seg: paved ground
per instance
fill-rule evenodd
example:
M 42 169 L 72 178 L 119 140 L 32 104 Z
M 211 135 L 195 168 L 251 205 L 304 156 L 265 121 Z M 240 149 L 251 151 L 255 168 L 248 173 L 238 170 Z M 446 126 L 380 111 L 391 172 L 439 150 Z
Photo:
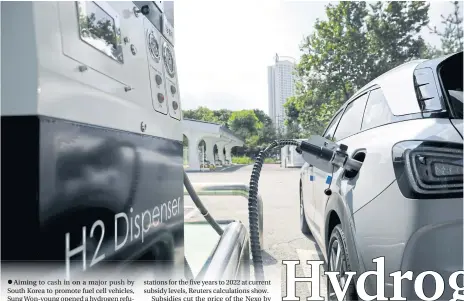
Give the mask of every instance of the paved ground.
M 281 260 L 300 260 L 301 265 L 297 266 L 297 277 L 311 276 L 310 270 L 301 266 L 307 260 L 314 260 L 322 258 L 311 237 L 307 237 L 300 232 L 299 225 L 299 197 L 298 193 L 299 169 L 295 168 L 285 169 L 273 164 L 265 164 L 262 170 L 259 183 L 259 194 L 263 197 L 264 209 L 264 257 L 266 273 L 274 273 L 279 270 L 283 279 L 285 270 Z M 247 199 L 236 196 L 201 196 L 202 201 L 215 219 L 239 219 L 248 227 Z M 187 173 L 192 183 L 243 183 L 248 184 L 252 169 L 252 165 L 247 166 L 234 166 L 213 172 L 193 173 Z M 302 300 L 310 293 L 307 283 L 297 283 L 297 294 Z M 194 206 L 190 198 L 186 197 L 185 206 Z M 282 296 L 285 296 L 285 281 L 282 279 Z M 325 291 L 325 284 L 320 290 Z

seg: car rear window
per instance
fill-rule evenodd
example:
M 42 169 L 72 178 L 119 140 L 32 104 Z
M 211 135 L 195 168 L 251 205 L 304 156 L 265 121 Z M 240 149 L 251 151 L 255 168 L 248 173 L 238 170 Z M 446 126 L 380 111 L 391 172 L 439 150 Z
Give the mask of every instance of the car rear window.
M 439 74 L 450 106 L 453 114 L 453 118 L 462 119 L 463 117 L 463 71 L 462 67 L 463 63 L 463 53 L 461 53 L 454 55 L 442 63 Z

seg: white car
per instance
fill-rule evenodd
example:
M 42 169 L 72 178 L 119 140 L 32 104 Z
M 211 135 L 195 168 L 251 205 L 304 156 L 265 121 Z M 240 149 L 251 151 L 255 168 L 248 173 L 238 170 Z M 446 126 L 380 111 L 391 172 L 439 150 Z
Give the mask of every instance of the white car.
M 300 223 L 302 232 L 313 237 L 322 251 L 330 271 L 353 271 L 359 273 L 376 270 L 375 258 L 385 257 L 385 297 L 393 297 L 393 278 L 388 275 L 396 271 L 412 271 L 414 276 L 423 271 L 434 271 L 439 273 L 446 283 L 453 272 L 463 269 L 463 139 L 462 134 L 463 120 L 463 52 L 437 59 L 412 61 L 391 70 L 369 83 L 348 100 L 335 115 L 323 134 L 325 138 L 347 145 L 351 157 L 364 162 L 360 172 L 337 171 L 333 176 L 306 163 L 301 169 L 300 186 Z M 403 296 L 409 300 L 421 300 L 414 290 L 414 281 L 403 280 Z M 434 277 L 425 277 L 423 287 L 424 294 L 429 297 L 435 294 Z M 377 295 L 376 277 L 367 277 L 365 289 L 370 296 Z M 359 298 L 355 286 L 355 281 L 351 281 L 347 301 Z M 450 300 L 453 292 L 446 284 L 445 291 L 440 299 Z M 336 297 L 329 283 L 328 292 L 329 300 Z M 340 282 L 343 286 L 346 278 L 340 277 Z M 330 184 L 331 193 L 326 191 Z

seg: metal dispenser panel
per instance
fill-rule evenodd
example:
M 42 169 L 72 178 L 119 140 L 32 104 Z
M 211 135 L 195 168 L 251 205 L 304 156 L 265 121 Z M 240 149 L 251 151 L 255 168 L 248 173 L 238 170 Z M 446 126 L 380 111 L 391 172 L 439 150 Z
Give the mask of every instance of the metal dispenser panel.
M 180 120 L 181 116 L 181 106 L 180 102 L 178 82 L 177 77 L 177 69 L 174 49 L 164 37 L 163 40 L 162 55 L 164 75 L 165 81 L 167 101 L 169 109 L 170 116 L 176 119 Z
M 168 107 L 163 73 L 162 58 L 162 45 L 161 34 L 146 17 L 144 20 L 144 27 L 148 60 L 148 64 L 150 80 L 152 103 L 155 110 L 166 115 L 168 112 Z

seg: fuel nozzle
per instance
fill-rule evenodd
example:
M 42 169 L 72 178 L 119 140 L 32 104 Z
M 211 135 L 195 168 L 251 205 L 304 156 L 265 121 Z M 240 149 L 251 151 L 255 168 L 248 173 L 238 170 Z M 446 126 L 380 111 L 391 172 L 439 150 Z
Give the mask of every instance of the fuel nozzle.
M 301 153 L 306 162 L 323 171 L 330 173 L 334 173 L 340 168 L 357 171 L 361 168 L 362 163 L 356 160 L 349 158 L 348 153 L 347 155 L 348 146 L 343 144 L 337 144 L 334 142 L 320 136 L 311 136 L 308 140 L 302 141 L 298 147 L 296 148 L 297 152 Z

